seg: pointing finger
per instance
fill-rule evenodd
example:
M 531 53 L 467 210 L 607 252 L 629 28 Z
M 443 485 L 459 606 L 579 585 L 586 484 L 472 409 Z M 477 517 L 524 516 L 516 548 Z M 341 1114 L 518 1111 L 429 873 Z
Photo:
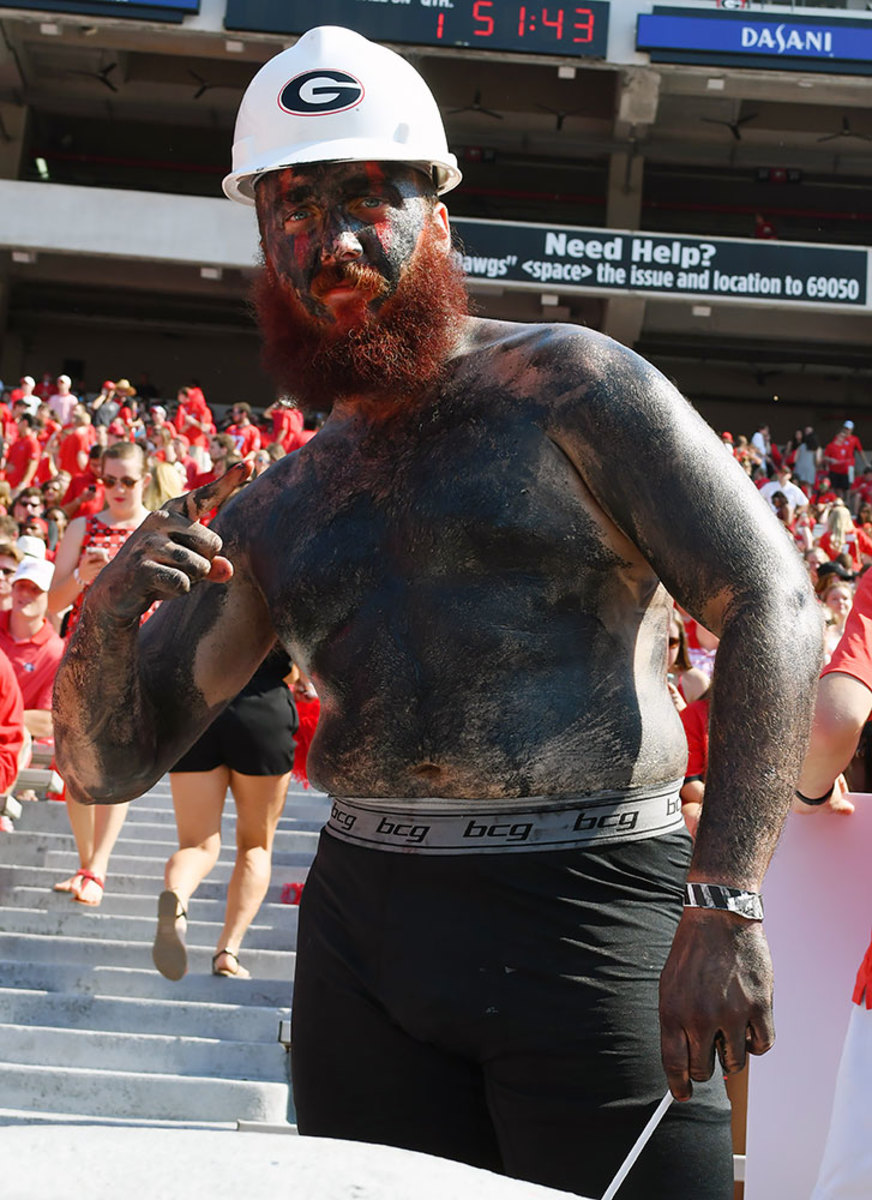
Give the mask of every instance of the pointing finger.
M 165 510 L 181 514 L 195 523 L 215 509 L 220 509 L 235 491 L 246 482 L 251 473 L 252 465 L 247 462 L 241 462 L 236 464 L 218 479 L 167 502 L 164 506 Z

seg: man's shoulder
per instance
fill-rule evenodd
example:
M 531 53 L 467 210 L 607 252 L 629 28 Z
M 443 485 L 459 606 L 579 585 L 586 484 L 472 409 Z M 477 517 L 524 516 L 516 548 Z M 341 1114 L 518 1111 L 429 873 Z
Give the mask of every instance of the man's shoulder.
M 471 318 L 460 353 L 462 383 L 470 377 L 485 380 L 490 373 L 497 382 L 505 381 L 514 394 L 520 389 L 549 406 L 561 399 L 579 398 L 581 392 L 599 388 L 620 402 L 621 397 L 629 398 L 632 385 L 657 386 L 666 382 L 654 366 L 627 347 L 604 334 L 578 325 L 559 323 L 521 323 Z
M 606 335 L 579 325 L 564 323 L 527 323 L 475 318 L 469 318 L 465 328 L 463 354 L 472 356 L 493 351 L 498 352 L 513 349 L 546 356 L 551 352 L 607 355 L 638 357 L 626 347 Z

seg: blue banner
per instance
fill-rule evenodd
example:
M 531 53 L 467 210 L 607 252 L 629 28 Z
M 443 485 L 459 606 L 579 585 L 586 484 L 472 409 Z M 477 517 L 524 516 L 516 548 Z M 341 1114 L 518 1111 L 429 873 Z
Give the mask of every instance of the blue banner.
M 7 8 L 26 9 L 45 13 L 60 12 L 99 16 L 126 17 L 138 19 L 149 19 L 176 23 L 181 22 L 185 14 L 199 13 L 200 0 L 2 0 L 2 6 Z
M 653 61 L 754 61 L 757 65 L 776 66 L 805 69 L 811 64 L 819 64 L 818 69 L 840 71 L 845 63 L 872 64 L 872 24 L 868 21 L 843 21 L 818 18 L 782 20 L 773 17 L 730 13 L 703 15 L 697 10 L 674 10 L 642 14 L 638 17 L 636 47 L 649 52 Z

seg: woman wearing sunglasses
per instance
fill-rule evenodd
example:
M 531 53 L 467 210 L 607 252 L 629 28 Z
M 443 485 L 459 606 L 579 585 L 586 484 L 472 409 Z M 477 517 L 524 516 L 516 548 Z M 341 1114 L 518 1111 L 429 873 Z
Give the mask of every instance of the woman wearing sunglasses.
M 679 712 L 688 704 L 700 698 L 708 688 L 709 681 L 704 672 L 692 665 L 689 656 L 687 636 L 683 619 L 677 609 L 673 609 L 670 620 L 667 661 L 667 682 L 674 702 Z
M 102 481 L 105 493 L 105 508 L 97 515 L 72 519 L 58 546 L 53 583 L 49 593 L 49 610 L 58 614 L 70 609 L 65 621 L 65 634 L 68 640 L 78 622 L 85 595 L 96 577 L 148 514 L 149 510 L 143 505 L 143 492 L 150 480 L 142 447 L 130 442 L 119 442 L 108 448 L 102 457 Z M 68 893 L 74 901 L 91 906 L 101 904 L 110 855 L 126 818 L 128 805 L 83 805 L 67 799 L 67 808 L 80 859 L 80 867 L 73 875 L 55 885 L 54 890 Z

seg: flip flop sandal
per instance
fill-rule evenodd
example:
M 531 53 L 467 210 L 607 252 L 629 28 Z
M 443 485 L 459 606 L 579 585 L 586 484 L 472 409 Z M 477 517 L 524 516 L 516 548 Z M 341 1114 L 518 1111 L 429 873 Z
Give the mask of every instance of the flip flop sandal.
M 67 879 L 54 884 L 52 890 L 59 893 L 73 893 L 78 890 L 76 881 L 80 879 L 83 873 L 81 868 Z
M 240 979 L 251 979 L 250 972 L 240 964 L 237 954 L 226 948 L 217 952 L 212 958 L 212 975 Z M 235 965 L 234 969 L 226 968 L 218 968 L 216 965 L 218 959 L 225 955 L 232 959 Z
M 101 890 L 98 898 L 94 900 L 90 900 L 83 897 L 80 890 L 72 890 L 71 899 L 75 902 L 92 907 L 96 907 L 100 905 L 102 901 L 105 884 L 104 880 L 97 876 L 92 872 L 85 870 L 81 870 L 78 874 L 78 878 L 82 881 L 80 887 L 89 882 L 96 884 Z
M 187 954 L 183 930 L 177 928 L 178 919 L 182 919 L 187 923 L 187 914 L 175 892 L 171 890 L 163 890 L 158 899 L 158 925 L 152 949 L 153 962 L 157 969 L 164 977 L 173 981 L 178 981 L 187 973 Z

